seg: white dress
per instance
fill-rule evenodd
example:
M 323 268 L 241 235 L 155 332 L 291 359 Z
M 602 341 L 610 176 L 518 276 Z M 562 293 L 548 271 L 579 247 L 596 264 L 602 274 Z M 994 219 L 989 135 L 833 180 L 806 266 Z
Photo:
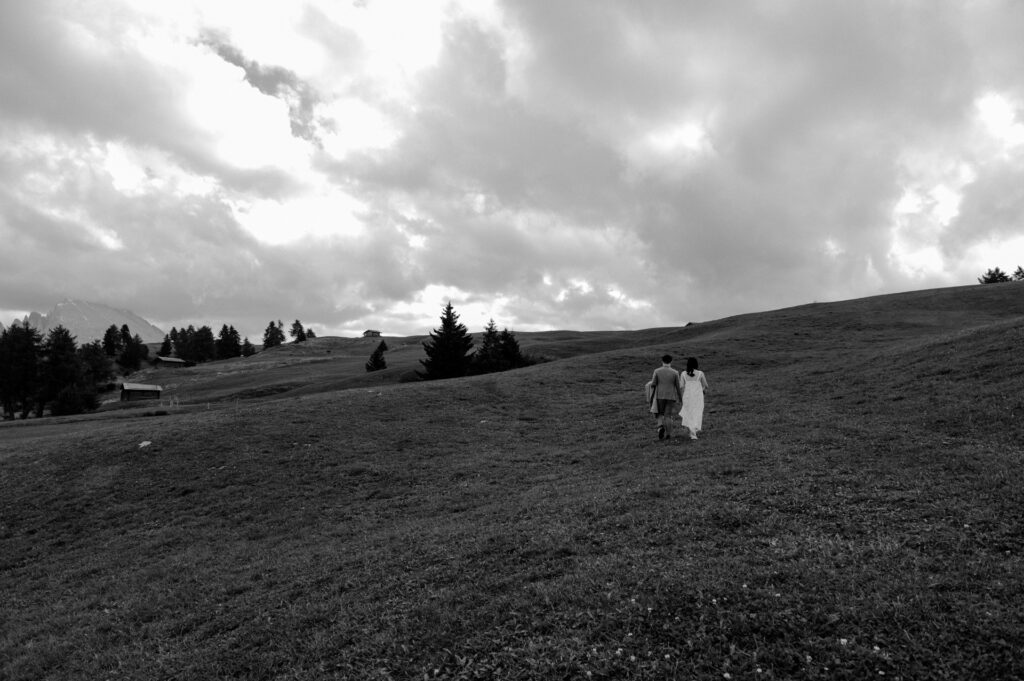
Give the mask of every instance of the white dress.
M 682 407 L 680 414 L 682 425 L 694 433 L 701 431 L 704 406 L 704 391 L 708 385 L 704 373 L 696 369 L 692 377 L 685 371 L 679 373 L 683 389 Z

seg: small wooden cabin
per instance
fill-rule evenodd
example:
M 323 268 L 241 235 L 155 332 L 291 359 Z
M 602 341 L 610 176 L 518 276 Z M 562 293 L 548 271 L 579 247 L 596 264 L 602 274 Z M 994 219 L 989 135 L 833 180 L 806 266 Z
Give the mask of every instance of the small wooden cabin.
M 158 385 L 153 385 L 130 383 L 123 383 L 121 391 L 120 401 L 129 401 L 153 399 L 160 399 L 162 391 L 162 387 Z
M 363 338 L 372 338 L 381 336 L 381 332 L 378 330 L 367 330 L 363 332 Z

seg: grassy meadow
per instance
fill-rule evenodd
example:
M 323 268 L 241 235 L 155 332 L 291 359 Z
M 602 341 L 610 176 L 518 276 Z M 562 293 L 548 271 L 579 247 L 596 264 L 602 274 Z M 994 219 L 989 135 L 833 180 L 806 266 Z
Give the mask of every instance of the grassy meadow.
M 421 338 L 387 339 L 389 370 L 367 375 L 362 366 L 378 341 L 328 338 L 190 369 L 150 371 L 138 380 L 163 384 L 173 402 L 114 405 L 93 415 L 0 423 L 0 679 L 1022 679 L 1024 667 L 1024 284 L 1001 284 L 925 291 L 786 309 L 679 327 L 625 332 L 516 334 L 525 351 L 550 361 L 512 372 L 440 382 L 398 382 L 422 358 Z M 658 441 L 641 394 L 662 353 L 699 357 L 710 384 L 702 439 Z

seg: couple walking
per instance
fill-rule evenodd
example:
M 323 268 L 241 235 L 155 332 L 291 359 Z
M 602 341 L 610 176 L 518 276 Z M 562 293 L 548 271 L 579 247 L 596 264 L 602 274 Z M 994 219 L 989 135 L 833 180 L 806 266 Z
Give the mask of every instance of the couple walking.
M 649 384 L 650 411 L 656 415 L 658 426 L 658 439 L 671 438 L 674 424 L 673 413 L 677 402 L 682 402 L 682 407 L 679 413 L 683 427 L 689 430 L 691 440 L 697 440 L 697 433 L 701 431 L 704 405 L 704 393 L 708 387 L 704 373 L 698 370 L 697 358 L 691 357 L 687 359 L 686 370 L 681 374 L 671 366 L 672 357 L 667 354 L 662 357 L 662 366 L 656 369 Z

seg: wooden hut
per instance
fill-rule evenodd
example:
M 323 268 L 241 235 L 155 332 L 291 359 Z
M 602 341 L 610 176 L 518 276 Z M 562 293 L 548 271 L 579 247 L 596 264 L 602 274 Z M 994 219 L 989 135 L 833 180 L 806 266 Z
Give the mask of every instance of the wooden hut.
M 162 391 L 162 387 L 158 385 L 153 385 L 130 383 L 122 383 L 120 401 L 129 401 L 153 399 L 160 399 Z

